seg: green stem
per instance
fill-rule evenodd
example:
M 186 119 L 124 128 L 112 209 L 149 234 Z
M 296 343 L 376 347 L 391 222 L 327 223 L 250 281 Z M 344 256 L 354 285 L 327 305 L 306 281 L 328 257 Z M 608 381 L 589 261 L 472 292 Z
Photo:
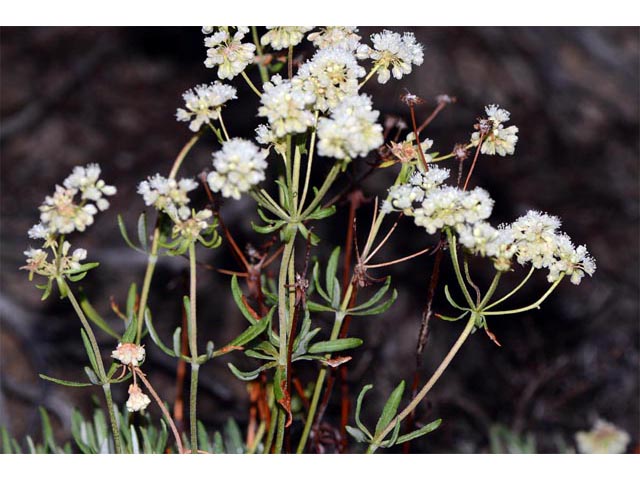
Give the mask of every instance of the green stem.
M 221 111 L 218 119 L 225 137 L 228 142 L 230 139 L 230 137 L 228 133 L 225 125 L 223 119 Z
M 510 292 L 498 300 L 487 306 L 486 309 L 488 310 L 499 304 L 503 302 L 509 298 L 523 287 L 527 282 L 529 280 L 535 269 L 535 267 L 531 267 L 531 268 L 527 275 L 519 285 Z
M 252 90 L 259 97 L 263 96 L 257 88 L 244 71 L 242 71 L 241 74 L 244 79 L 249 86 Z
M 450 248 L 449 248 L 452 261 L 457 279 L 463 293 L 471 309 L 475 309 L 475 305 L 467 288 L 461 273 L 457 253 L 456 237 L 452 233 L 450 229 L 447 229 L 447 236 L 449 243 Z
M 412 412 L 424 398 L 441 376 L 449 365 L 459 350 L 473 330 L 476 319 L 476 315 L 472 314 L 461 334 L 431 377 L 410 403 L 395 417 L 381 433 L 373 438 L 372 442 L 366 453 L 374 453 L 388 434 L 393 430 L 398 422 L 400 422 Z
M 323 367 L 320 371 L 315 384 L 312 397 L 301 438 L 298 445 L 296 453 L 300 454 L 304 453 L 311 428 L 312 427 L 327 373 L 327 367 Z M 336 340 L 338 338 L 342 325 L 344 317 L 344 312 L 337 312 L 336 316 L 330 337 L 330 341 Z M 351 282 L 344 298 L 347 299 L 347 305 L 353 289 Z M 324 357 L 327 358 L 331 358 L 330 353 Z
M 477 311 L 481 312 L 483 309 L 493 296 L 496 290 L 500 280 L 502 273 L 501 271 L 497 271 L 487 292 L 484 297 L 480 303 L 477 307 Z
M 190 421 L 191 449 L 192 453 L 197 453 L 197 413 L 196 415 L 199 364 L 198 365 L 197 342 L 196 291 L 196 262 L 195 243 L 190 243 L 189 248 L 190 282 L 190 299 L 189 326 L 188 330 L 191 359 L 190 407 Z
M 339 172 L 341 167 L 339 162 L 332 167 L 315 197 L 304 211 L 300 216 L 300 220 L 304 220 L 306 216 L 312 213 L 318 205 L 320 203 L 335 180 Z
M 314 155 L 316 136 L 316 128 L 314 128 L 311 134 L 310 144 L 305 178 L 302 195 L 300 199 L 298 213 L 298 217 L 302 212 L 307 196 Z M 317 126 L 317 122 L 319 113 L 317 110 L 315 113 L 315 123 Z
M 376 64 L 369 73 L 364 79 L 358 86 L 358 89 L 362 88 L 368 81 L 377 71 L 380 67 L 380 64 Z
M 520 308 L 511 310 L 501 311 L 483 311 L 482 314 L 485 315 L 507 315 L 521 313 L 530 310 L 538 308 L 544 301 L 555 289 L 559 284 L 566 274 L 563 273 L 539 299 L 535 302 L 525 307 Z
M 293 171 L 291 191 L 291 206 L 292 204 L 291 210 L 295 216 L 298 210 L 300 170 L 301 166 L 301 154 L 300 149 L 298 145 L 296 145 L 293 157 Z
M 273 442 L 275 436 L 276 426 L 278 414 L 279 409 L 275 401 L 270 408 L 271 415 L 268 433 L 263 453 L 268 454 L 270 453 Z
M 272 213 L 286 222 L 290 220 L 288 216 L 277 203 L 268 194 L 265 190 L 259 190 L 255 188 L 249 191 L 250 194 L 259 205 Z
M 278 412 L 276 434 L 274 449 L 274 454 L 281 454 L 282 452 L 285 428 L 287 414 L 282 410 L 278 408 L 277 410 Z
M 256 26 L 251 26 L 253 41 L 256 47 L 256 51 L 258 55 L 262 60 L 263 54 L 262 46 L 259 40 Z M 259 71 L 263 84 L 268 81 L 268 74 L 266 66 L 260 61 L 258 64 Z
M 114 440 L 116 452 L 123 453 L 118 425 L 114 410 L 110 386 L 108 381 L 99 347 L 93 331 L 83 311 L 69 286 L 62 277 L 60 280 L 64 286 L 68 297 L 76 313 L 79 318 L 88 337 L 95 357 L 98 370 L 98 375 L 102 384 Z
M 144 315 L 147 304 L 150 287 L 158 256 L 160 229 L 156 227 L 153 234 L 151 249 L 148 258 L 147 265 L 143 282 L 143 287 L 141 292 L 137 317 L 137 321 L 136 344 L 140 344 L 142 333 L 142 327 L 144 323 Z M 189 152 L 196 143 L 202 134 L 202 132 L 198 132 L 185 144 L 175 159 L 169 174 L 169 179 L 175 178 L 181 165 Z

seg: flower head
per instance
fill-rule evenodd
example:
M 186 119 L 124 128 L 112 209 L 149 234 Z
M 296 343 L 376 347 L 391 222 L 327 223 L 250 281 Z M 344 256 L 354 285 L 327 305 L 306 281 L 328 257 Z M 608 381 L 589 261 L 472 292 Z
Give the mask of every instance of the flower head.
M 124 365 L 135 367 L 139 366 L 145 360 L 145 349 L 143 346 L 132 343 L 119 343 L 116 350 L 112 351 L 111 357 L 119 361 Z
M 202 125 L 212 120 L 218 120 L 222 106 L 228 101 L 237 98 L 235 88 L 217 81 L 209 85 L 199 85 L 187 91 L 183 94 L 186 109 L 178 108 L 176 114 L 176 120 L 181 121 L 190 122 L 189 129 L 195 132 L 199 130 Z
M 298 86 L 293 85 L 291 81 L 282 79 L 279 75 L 274 75 L 269 82 L 264 83 L 264 92 L 261 98 L 261 105 L 258 110 L 258 116 L 267 117 L 270 128 L 276 137 L 283 137 L 289 133 L 302 133 L 315 124 L 315 117 L 308 108 L 315 100 L 314 94 L 304 90 Z
M 208 48 L 207 53 L 207 58 L 204 63 L 207 68 L 213 68 L 218 67 L 217 75 L 221 79 L 229 79 L 233 78 L 245 70 L 248 64 L 252 63 L 254 58 L 255 45 L 251 43 L 241 43 L 248 30 L 243 27 L 236 27 L 236 31 L 232 36 L 229 31 L 229 27 L 221 27 L 212 35 L 205 38 L 205 46 Z
M 167 213 L 170 217 L 185 219 L 191 214 L 190 210 L 187 206 L 190 201 L 187 193 L 195 189 L 198 185 L 195 180 L 187 178 L 176 180 L 173 178 L 166 178 L 157 174 L 140 183 L 137 190 L 139 194 L 143 196 L 144 201 L 147 206 L 153 206 L 158 210 Z
M 304 38 L 304 34 L 315 27 L 310 26 L 267 26 L 267 33 L 261 37 L 260 43 L 264 46 L 269 45 L 275 50 L 279 50 L 299 44 Z
M 373 49 L 367 45 L 360 45 L 356 52 L 358 58 L 363 59 L 369 58 L 373 60 L 378 72 L 378 82 L 382 84 L 386 83 L 392 74 L 396 79 L 400 79 L 404 75 L 411 73 L 413 64 L 418 66 L 423 63 L 423 48 L 421 44 L 416 41 L 414 34 L 410 32 L 406 32 L 402 35 L 388 30 L 383 31 L 372 35 Z
M 221 150 L 213 153 L 213 165 L 215 170 L 209 173 L 207 177 L 208 184 L 212 191 L 221 193 L 223 197 L 240 198 L 241 193 L 248 191 L 253 186 L 265 179 L 265 172 L 267 165 L 266 158 L 268 151 L 264 149 L 260 149 L 252 142 L 244 139 L 234 138 L 224 143 Z
M 101 212 L 109 208 L 109 201 L 103 196 L 113 196 L 116 192 L 115 186 L 106 185 L 105 181 L 99 178 L 101 173 L 101 169 L 99 165 L 95 164 L 89 164 L 85 167 L 81 166 L 75 166 L 72 172 L 64 181 L 63 184 L 67 189 L 77 189 L 81 194 L 81 199 L 96 202 L 97 207 Z
M 318 123 L 317 131 L 318 137 L 318 151 L 319 155 L 341 159 L 351 159 L 361 156 L 365 156 L 372 150 L 382 145 L 383 141 L 382 126 L 376 123 L 380 112 L 373 110 L 370 97 L 366 95 L 359 95 L 345 98 L 332 112 L 330 118 L 321 118 Z
M 213 215 L 212 211 L 208 209 L 204 209 L 197 212 L 192 212 L 191 216 L 184 220 L 178 220 L 173 227 L 173 232 L 174 236 L 181 236 L 188 240 L 195 240 L 200 235 L 203 230 L 207 229 L 210 225 L 208 221 Z
M 302 65 L 292 81 L 294 85 L 298 86 L 314 95 L 315 101 L 314 107 L 318 110 L 325 111 L 330 108 L 335 108 L 347 97 L 357 95 L 359 79 L 365 75 L 365 69 L 359 65 L 352 51 L 335 47 L 329 47 L 318 50 L 311 60 Z
M 473 224 L 490 217 L 494 202 L 486 191 L 478 187 L 470 191 L 464 191 L 458 188 L 449 186 L 441 186 L 430 191 L 425 197 L 420 207 L 414 210 L 414 221 L 418 226 L 422 226 L 431 234 L 446 226 L 458 228 L 463 224 Z
M 126 407 L 129 412 L 136 412 L 138 411 L 143 412 L 148 406 L 151 402 L 150 398 L 145 394 L 142 391 L 139 386 L 135 384 L 131 384 L 128 389 L 129 397 L 126 403 Z
M 87 203 L 83 205 L 75 203 L 74 198 L 78 191 L 76 188 L 66 188 L 56 185 L 56 190 L 52 196 L 47 196 L 43 204 L 39 207 L 41 214 L 40 216 L 41 224 L 51 232 L 57 234 L 67 234 L 76 230 L 83 231 L 94 222 L 94 216 L 98 210 L 95 205 L 91 203 Z
M 587 454 L 620 454 L 625 452 L 631 439 L 627 432 L 604 420 L 598 419 L 595 423 L 593 427 L 589 432 L 583 431 L 578 432 L 575 436 L 579 453 Z
M 481 153 L 489 155 L 493 155 L 497 154 L 501 156 L 513 155 L 518 138 L 517 134 L 519 129 L 515 126 L 504 127 L 503 123 L 509 121 L 510 117 L 510 113 L 496 105 L 490 105 L 484 108 L 488 118 L 488 123 L 481 149 Z M 477 131 L 472 134 L 471 139 L 472 145 L 477 146 L 483 132 Z M 485 130 L 484 123 L 481 130 Z
M 307 39 L 313 43 L 317 48 L 322 49 L 331 47 L 335 47 L 354 52 L 359 45 L 361 37 L 357 33 L 359 28 L 352 26 L 330 26 L 326 27 L 322 27 L 319 31 L 309 34 Z

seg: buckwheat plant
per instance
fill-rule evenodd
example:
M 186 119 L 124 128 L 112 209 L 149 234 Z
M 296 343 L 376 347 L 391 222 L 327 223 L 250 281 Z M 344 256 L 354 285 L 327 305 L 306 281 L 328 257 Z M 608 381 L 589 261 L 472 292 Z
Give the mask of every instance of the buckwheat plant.
M 176 113 L 177 127 L 194 132 L 166 174 L 153 172 L 137 184 L 141 204 L 154 211 L 155 222 L 149 223 L 145 212 L 139 216 L 137 241 L 132 240 L 121 217 L 118 224 L 126 244 L 148 258 L 140 289 L 131 284 L 125 314 L 116 309 L 124 324 L 119 330 L 107 324 L 84 296 L 77 300 L 73 286 L 99 265 L 85 262 L 89 252 L 71 247 L 71 235 L 87 229 L 117 191 L 100 178 L 100 166 L 77 167 L 40 206 L 40 221 L 28 234 L 39 246 L 25 251 L 30 278 L 43 277 L 44 300 L 56 285 L 61 297 L 69 299 L 82 324 L 81 335 L 90 364 L 85 369 L 89 383 L 41 377 L 71 387 L 102 386 L 112 431 L 107 440 L 107 452 L 130 452 L 133 441 L 112 399 L 111 388 L 127 388 L 126 411 L 138 415 L 156 405 L 175 442 L 166 448 L 176 453 L 224 451 L 219 434 L 212 438 L 198 419 L 198 390 L 200 366 L 237 350 L 255 361 L 255 370 L 243 371 L 230 362 L 227 366 L 240 381 L 248 382 L 251 404 L 245 441 L 236 442 L 235 451 L 268 453 L 322 451 L 325 447 L 318 427 L 337 373 L 344 383 L 348 361 L 363 341 L 347 335 L 351 319 L 383 314 L 398 296 L 389 278 L 374 278 L 371 273 L 429 252 L 435 259 L 417 354 L 422 354 L 441 262 L 448 255 L 458 284 L 455 291 L 445 284 L 443 292 L 456 315 L 435 314 L 446 322 L 465 322 L 461 333 L 431 377 L 412 393 L 403 410 L 404 380 L 392 391 L 374 428 L 363 424 L 360 415 L 369 384 L 357 396 L 353 426 L 349 425 L 349 399 L 343 396 L 338 451 L 345 451 L 347 432 L 370 453 L 418 438 L 437 428 L 441 419 L 416 427 L 413 414 L 472 333 L 483 330 L 497 344 L 489 326 L 495 319 L 539 308 L 565 278 L 576 285 L 595 272 L 595 263 L 585 246 L 576 246 L 562 230 L 559 217 L 532 210 L 508 224 L 491 225 L 494 200 L 482 186 L 471 187 L 472 175 L 482 156 L 514 156 L 519 134 L 508 111 L 497 105 L 486 105 L 468 137 L 445 154 L 432 152 L 434 141 L 421 135 L 439 112 L 456 100 L 446 95 L 437 96 L 435 111 L 421 123 L 416 121 L 415 106 L 425 101 L 409 92 L 400 99 L 408 107 L 410 122 L 382 118 L 366 88 L 371 81 L 383 84 L 410 74 L 423 63 L 423 47 L 411 32 L 383 31 L 363 39 L 356 27 L 267 27 L 262 33 L 255 27 L 203 27 L 203 58 L 213 80 L 186 91 Z M 224 240 L 238 261 L 240 271 L 217 270 L 230 276 L 230 292 L 247 325 L 242 334 L 217 348 L 209 340 L 204 351 L 198 350 L 197 255 L 202 248 L 216 249 Z M 157 334 L 148 300 L 157 261 L 167 255 L 184 257 L 189 267 L 189 295 L 177 300 L 185 308 L 186 332 L 177 324 L 171 347 Z M 154 348 L 190 367 L 188 429 L 183 433 L 144 371 L 145 348 Z M 330 218 L 342 198 L 350 200 L 350 229 L 345 248 L 341 282 L 338 278 L 340 248 L 334 248 L 326 265 L 308 265 L 312 250 L 325 241 L 313 232 L 314 225 Z M 262 247 L 241 249 L 222 219 L 222 204 L 250 196 L 261 221 L 252 226 Z M 245 81 L 258 99 L 254 138 L 239 138 L 225 124 L 226 111 L 233 107 L 239 91 L 231 81 Z M 361 179 L 386 168 L 397 173 L 387 191 L 377 192 L 370 226 L 356 236 L 354 216 L 363 196 L 353 188 Z M 401 216 L 413 219 L 412 235 L 422 236 L 432 245 L 393 261 L 375 264 L 375 257 L 395 232 Z M 525 307 L 503 307 L 538 271 L 543 271 L 550 286 Z M 193 145 L 210 134 L 218 142 L 208 162 L 191 161 L 191 176 L 178 176 Z M 472 281 L 470 257 L 483 257 L 494 278 L 484 290 Z M 306 390 L 293 370 L 293 363 L 306 361 L 318 365 L 314 386 Z M 368 163 L 367 173 L 330 197 L 355 163 Z M 110 336 L 111 364 L 106 366 L 94 330 L 96 326 Z M 527 272 L 515 288 L 494 299 L 504 277 L 520 275 Z M 190 194 L 201 187 L 209 203 L 195 206 Z M 332 316 L 331 330 L 324 331 L 319 318 Z M 391 219 L 391 226 L 382 234 L 383 224 Z

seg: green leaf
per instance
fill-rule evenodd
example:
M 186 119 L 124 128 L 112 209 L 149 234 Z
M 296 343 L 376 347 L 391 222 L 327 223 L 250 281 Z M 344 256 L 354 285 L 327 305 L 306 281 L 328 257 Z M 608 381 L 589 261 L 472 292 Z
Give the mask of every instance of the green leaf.
M 341 351 L 358 347 L 362 345 L 363 341 L 358 338 L 344 338 L 340 339 L 332 340 L 318 342 L 310 346 L 307 352 L 313 354 L 322 353 L 329 353 Z
M 225 453 L 223 439 L 221 434 L 218 430 L 214 434 L 213 445 L 214 449 L 213 453 L 216 454 L 223 454 Z
M 134 341 L 137 331 L 137 317 L 134 315 L 130 320 L 126 326 L 126 328 L 121 340 L 122 343 L 131 343 Z
M 133 319 L 136 314 L 135 310 L 135 306 L 137 297 L 137 287 L 135 283 L 132 283 L 129 288 L 127 298 L 126 311 L 126 315 L 129 320 Z
M 56 277 L 55 279 L 57 283 L 59 290 L 60 294 L 60 298 L 63 299 L 67 297 L 68 293 L 68 288 L 66 284 L 62 278 Z
M 1 436 L 2 442 L 2 450 L 3 454 L 10 454 L 14 453 L 12 449 L 10 436 L 6 428 L 4 427 L 0 427 Z
M 277 231 L 282 228 L 285 223 L 284 221 L 277 221 L 271 224 L 263 226 L 258 225 L 254 222 L 251 222 L 251 225 L 254 231 L 261 234 L 270 234 Z
M 142 248 L 145 252 L 149 249 L 147 247 L 148 239 L 147 224 L 146 217 L 146 213 L 144 212 L 139 216 L 137 225 L 138 233 L 138 237 L 140 244 Z
M 173 350 L 174 356 L 179 357 L 183 356 L 182 355 L 182 350 L 181 331 L 181 327 L 177 327 L 173 335 Z
M 332 294 L 334 291 L 334 286 L 338 281 L 336 277 L 338 262 L 340 254 L 340 247 L 336 247 L 332 252 L 327 265 L 325 282 L 326 288 L 327 293 Z
M 364 310 L 376 304 L 384 295 L 389 288 L 391 281 L 391 277 L 388 275 L 383 285 L 370 299 L 359 305 L 355 307 L 348 310 L 350 313 L 355 312 L 360 310 Z
M 68 270 L 65 274 L 70 275 L 74 275 L 82 273 L 87 272 L 92 269 L 96 268 L 100 265 L 99 262 L 89 262 L 79 266 L 78 268 L 72 270 Z
M 231 281 L 231 285 L 232 295 L 235 302 L 244 317 L 248 320 L 250 324 L 254 325 L 257 323 L 257 319 L 251 313 L 243 301 L 243 294 L 239 286 L 237 276 L 233 274 Z
M 64 380 L 59 379 L 42 374 L 38 376 L 44 380 L 48 381 L 65 386 L 70 387 L 87 387 L 92 385 L 91 383 L 87 383 L 79 382 Z
M 321 285 L 319 277 L 319 263 L 316 261 L 313 268 L 313 278 L 315 287 L 318 292 L 322 298 L 330 304 L 331 303 L 331 299 L 327 293 L 324 290 Z
M 237 423 L 232 419 L 234 418 L 229 418 L 226 424 L 224 429 L 225 437 L 225 444 L 227 453 L 232 454 L 240 454 L 244 453 L 244 443 L 242 439 L 242 435 L 239 429 Z
M 375 432 L 375 436 L 377 436 L 386 428 L 396 415 L 400 401 L 401 401 L 405 386 L 404 379 L 393 391 L 389 397 L 384 407 L 381 415 L 376 425 Z
M 363 432 L 356 428 L 346 425 L 348 426 L 345 426 L 347 433 L 349 433 L 356 441 L 360 443 L 364 443 L 367 442 L 367 436 Z
M 161 418 L 161 426 L 162 430 L 158 436 L 155 446 L 154 453 L 164 453 L 168 438 L 168 430 L 165 421 Z
M 335 204 L 327 208 L 322 208 L 320 207 L 306 217 L 307 219 L 320 220 L 328 217 L 333 215 L 336 211 Z
M 85 373 L 89 379 L 92 384 L 97 385 L 101 385 L 102 383 L 98 378 L 96 373 L 90 367 L 86 366 L 84 368 Z
M 369 390 L 373 388 L 373 384 L 368 384 L 363 387 L 357 398 L 355 416 L 355 420 L 357 425 L 360 430 L 366 434 L 369 439 L 371 439 L 372 435 L 363 423 L 361 422 L 360 417 L 361 409 L 363 400 L 365 395 Z
M 117 217 L 118 224 L 121 235 L 129 247 L 141 253 L 146 253 L 146 252 L 133 244 L 128 235 L 126 227 L 123 220 L 122 216 L 119 214 Z
M 385 312 L 392 306 L 395 301 L 397 297 L 397 290 L 394 289 L 390 298 L 386 302 L 382 303 L 377 306 L 367 309 L 354 312 L 349 312 L 350 315 L 355 316 L 377 315 Z
M 150 337 L 155 344 L 157 346 L 166 354 L 172 357 L 176 357 L 175 353 L 164 344 L 157 333 L 153 325 L 150 315 L 145 315 L 145 323 L 149 332 Z
M 465 311 L 460 316 L 456 317 L 451 317 L 440 314 L 436 314 L 435 316 L 440 319 L 453 322 L 453 321 L 457 321 L 468 315 L 469 312 Z
M 457 304 L 453 299 L 449 291 L 448 285 L 445 284 L 444 290 L 446 298 L 452 306 L 460 310 L 466 311 L 470 311 L 468 308 L 462 307 Z
M 261 320 L 248 328 L 228 344 L 227 346 L 242 346 L 248 343 L 257 337 L 264 332 L 266 328 L 270 325 L 271 321 L 274 311 L 275 306 L 269 312 L 266 317 Z
M 43 407 L 39 407 L 39 410 L 41 419 L 42 427 L 43 441 L 52 453 L 56 451 L 56 446 L 52 428 L 49 417 L 46 411 Z
M 276 366 L 277 362 L 273 361 L 263 365 L 257 369 L 252 371 L 244 372 L 240 370 L 231 363 L 227 363 L 228 367 L 235 376 L 241 380 L 246 381 L 250 381 L 255 379 L 263 371 L 271 368 Z
M 68 280 L 75 283 L 80 281 L 86 277 L 87 273 L 88 272 L 84 272 L 77 274 L 71 274 L 69 272 L 65 273 L 65 274 Z
M 319 237 L 308 229 L 307 228 L 304 224 L 300 223 L 298 223 L 298 229 L 305 240 L 309 239 L 312 245 L 314 246 L 318 245 L 320 241 L 320 237 Z
M 399 437 L 396 443 L 399 444 L 416 439 L 433 431 L 439 427 L 442 422 L 442 419 L 438 419 L 424 426 L 419 429 Z
M 95 354 L 92 347 L 86 332 L 84 328 L 81 328 L 81 335 L 84 346 L 91 365 L 94 371 L 99 371 L 96 359 Z
M 397 422 L 394 426 L 391 437 L 390 439 L 381 443 L 380 446 L 383 448 L 389 448 L 393 446 L 396 442 L 398 438 L 400 429 L 400 423 L 402 422 Z
M 104 320 L 97 312 L 93 307 L 89 301 L 87 297 L 81 289 L 78 294 L 79 296 L 79 302 L 81 307 L 88 319 L 94 323 L 98 327 L 106 333 L 116 339 L 119 339 L 120 337 Z
M 132 424 L 130 427 L 130 433 L 132 454 L 140 454 L 140 450 L 138 437 L 134 427 Z

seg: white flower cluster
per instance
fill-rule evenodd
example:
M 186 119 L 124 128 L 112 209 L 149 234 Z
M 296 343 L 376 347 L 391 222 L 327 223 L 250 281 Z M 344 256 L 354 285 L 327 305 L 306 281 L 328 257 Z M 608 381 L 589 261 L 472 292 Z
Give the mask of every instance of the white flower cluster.
M 135 412 L 139 411 L 142 412 L 148 407 L 151 402 L 150 398 L 145 394 L 142 391 L 139 386 L 135 384 L 131 384 L 128 389 L 129 397 L 126 403 L 126 407 L 129 412 Z
M 20 268 L 28 271 L 31 275 L 36 274 L 47 277 L 60 276 L 77 271 L 81 266 L 81 262 L 85 260 L 87 256 L 87 251 L 82 248 L 75 249 L 70 256 L 69 253 L 71 245 L 68 241 L 64 241 L 61 250 L 61 255 L 50 262 L 48 260 L 48 254 L 45 250 L 30 248 L 23 253 L 27 258 L 26 265 Z
M 354 54 L 343 48 L 329 47 L 318 50 L 312 58 L 301 66 L 293 80 L 293 84 L 313 94 L 315 98 L 315 109 L 323 112 L 330 108 L 336 108 L 345 97 L 356 95 L 358 91 L 359 79 L 365 75 L 365 69 L 359 65 Z
M 135 367 L 139 366 L 145 360 L 145 350 L 144 346 L 133 344 L 135 343 L 118 343 L 116 350 L 112 351 L 111 357 L 117 360 L 124 365 Z
M 208 209 L 204 209 L 197 212 L 192 212 L 192 215 L 188 218 L 184 220 L 178 220 L 173 227 L 174 236 L 181 236 L 188 240 L 195 240 L 200 234 L 204 230 L 210 226 L 208 221 L 213 215 L 212 211 Z
M 413 64 L 418 66 L 423 63 L 423 48 L 421 44 L 416 41 L 414 34 L 410 32 L 406 32 L 402 35 L 388 30 L 383 31 L 372 35 L 373 48 L 364 44 L 359 46 L 356 51 L 356 54 L 359 59 L 370 59 L 374 61 L 374 68 L 376 68 L 378 73 L 377 79 L 379 83 L 383 84 L 387 82 L 393 74 L 395 79 L 400 79 L 404 75 L 411 73 Z
M 304 38 L 304 34 L 315 27 L 310 26 L 266 26 L 268 32 L 262 36 L 260 43 L 264 46 L 270 45 L 275 50 L 281 50 L 299 44 Z
M 408 184 L 395 185 L 389 188 L 387 198 L 382 204 L 381 209 L 385 214 L 395 210 L 402 211 L 412 216 L 415 204 L 423 201 L 427 193 L 433 189 L 439 186 L 449 177 L 450 173 L 448 169 L 433 166 L 428 172 L 415 171 L 410 178 Z
M 460 243 L 466 248 L 474 253 L 487 257 L 493 258 L 495 269 L 501 271 L 508 271 L 511 267 L 511 260 L 516 251 L 512 232 L 510 228 L 504 227 L 496 229 L 487 222 L 482 221 L 474 224 L 464 224 L 457 227 Z
M 485 111 L 488 117 L 490 124 L 490 128 L 483 141 L 481 149 L 481 153 L 489 155 L 493 155 L 497 154 L 501 156 L 513 155 L 518 138 L 517 134 L 519 130 L 517 126 L 504 127 L 503 123 L 509 121 L 510 117 L 510 113 L 496 105 L 490 105 L 485 107 Z M 472 145 L 477 146 L 480 140 L 481 134 L 479 131 L 472 133 L 471 140 Z
M 613 424 L 600 419 L 597 419 L 593 427 L 589 432 L 583 431 L 577 432 L 575 437 L 579 453 L 586 454 L 621 454 L 626 452 L 627 447 L 631 440 L 630 435 L 625 431 L 619 428 Z
M 173 178 L 166 178 L 157 173 L 155 175 L 147 180 L 140 182 L 137 191 L 144 199 L 145 205 L 152 206 L 158 210 L 166 213 L 174 219 L 184 219 L 188 218 L 191 212 L 188 206 L 190 200 L 187 193 L 197 188 L 198 184 L 195 180 L 188 178 L 177 180 Z
M 534 268 L 538 269 L 545 268 L 550 269 L 547 278 L 549 282 L 554 282 L 563 274 L 569 275 L 572 283 L 578 285 L 586 273 L 592 276 L 596 269 L 595 261 L 589 254 L 585 245 L 575 247 L 567 234 L 558 231 L 561 222 L 557 217 L 534 211 L 530 211 L 525 215 L 519 218 L 509 227 L 512 232 L 516 249 L 516 258 L 520 264 L 531 263 Z
M 258 116 L 267 117 L 271 130 L 276 137 L 283 137 L 289 133 L 302 133 L 315 124 L 315 116 L 308 108 L 315 100 L 314 94 L 293 85 L 290 80 L 283 80 L 280 75 L 274 75 L 269 82 L 264 83 L 264 92 L 261 98 L 261 105 L 258 110 Z
M 178 108 L 176 114 L 176 119 L 179 121 L 190 122 L 189 129 L 196 132 L 200 129 L 202 125 L 219 118 L 222 106 L 228 101 L 232 99 L 236 99 L 236 90 L 233 86 L 226 85 L 218 81 L 208 85 L 202 84 L 186 91 L 183 95 L 186 109 Z
M 370 151 L 379 147 L 383 142 L 382 126 L 376 123 L 380 112 L 373 110 L 370 96 L 362 95 L 347 97 L 331 112 L 330 118 L 321 118 L 318 123 L 317 131 L 318 137 L 318 151 L 319 155 L 341 159 L 351 159 L 361 156 L 366 156 Z
M 213 165 L 216 169 L 207 175 L 208 184 L 212 191 L 219 192 L 225 197 L 240 199 L 241 193 L 249 191 L 255 185 L 265 179 L 265 171 L 267 167 L 267 163 L 265 159 L 268 154 L 268 150 L 260 149 L 252 142 L 244 139 L 234 138 L 224 143 L 221 150 L 213 153 Z
M 63 182 L 64 187 L 56 185 L 54 194 L 46 197 L 44 203 L 39 207 L 40 213 L 40 223 L 33 226 L 29 231 L 29 237 L 35 239 L 44 239 L 52 237 L 58 234 L 68 234 L 74 231 L 83 231 L 94 222 L 94 217 L 99 210 L 104 211 L 109 207 L 109 203 L 105 196 L 113 196 L 116 192 L 116 188 L 105 184 L 104 180 L 100 179 L 101 168 L 96 164 L 90 164 L 85 167 L 78 166 L 74 168 L 72 172 Z M 75 198 L 78 193 L 80 197 L 78 204 Z
M 477 187 L 470 191 L 464 191 L 458 188 L 450 186 L 441 186 L 429 191 L 426 195 L 419 208 L 415 209 L 413 213 L 416 225 L 424 227 L 430 235 L 445 227 L 459 228 L 464 224 L 474 224 L 489 217 L 493 207 L 493 201 L 484 189 Z
M 355 51 L 360 44 L 361 37 L 357 33 L 359 28 L 352 26 L 329 26 L 327 27 L 322 27 L 319 31 L 309 34 L 307 39 L 313 43 L 317 48 L 322 49 L 331 47 L 340 48 L 353 52 Z
M 220 29 L 214 32 L 213 28 L 204 27 L 202 31 L 206 34 L 213 33 L 213 35 L 206 37 L 204 43 L 207 48 L 207 58 L 204 63 L 207 68 L 218 68 L 217 74 L 220 79 L 229 79 L 233 78 L 245 70 L 248 65 L 253 62 L 256 46 L 252 43 L 242 43 L 243 38 L 249 30 L 247 27 L 235 27 L 236 31 L 232 36 L 229 31 L 229 27 L 220 27 Z

